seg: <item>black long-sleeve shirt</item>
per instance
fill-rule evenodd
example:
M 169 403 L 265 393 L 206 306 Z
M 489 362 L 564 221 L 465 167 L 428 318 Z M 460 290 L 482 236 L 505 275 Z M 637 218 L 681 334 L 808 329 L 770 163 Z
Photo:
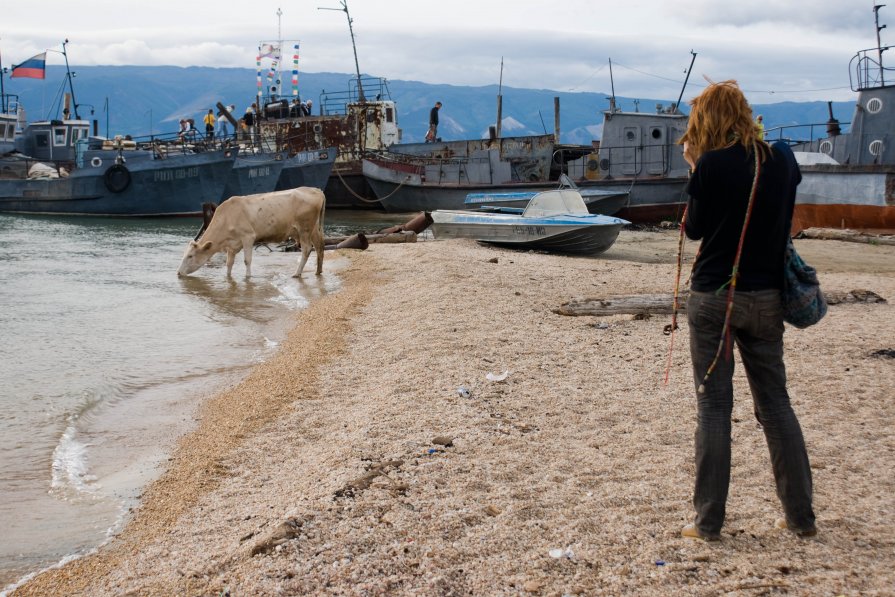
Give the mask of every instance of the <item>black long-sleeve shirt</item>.
M 687 187 L 689 195 L 685 232 L 690 239 L 702 241 L 691 281 L 692 290 L 707 292 L 716 291 L 730 280 L 733 264 L 742 230 L 754 174 L 754 158 L 740 143 L 731 147 L 707 152 L 700 157 Z M 801 180 L 801 174 L 791 150 L 785 143 L 777 142 L 772 147 L 772 155 L 762 164 L 760 177 L 740 263 L 736 290 L 747 291 L 781 288 L 785 245 L 790 230 L 797 186 Z

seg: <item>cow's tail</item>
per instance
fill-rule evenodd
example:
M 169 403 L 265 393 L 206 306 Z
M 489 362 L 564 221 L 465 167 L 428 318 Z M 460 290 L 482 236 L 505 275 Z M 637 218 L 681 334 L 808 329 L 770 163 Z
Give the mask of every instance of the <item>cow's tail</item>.
M 325 239 L 324 230 L 324 221 L 326 206 L 326 199 L 325 195 L 321 189 L 321 193 L 323 194 L 323 200 L 319 220 L 319 231 L 321 239 Z

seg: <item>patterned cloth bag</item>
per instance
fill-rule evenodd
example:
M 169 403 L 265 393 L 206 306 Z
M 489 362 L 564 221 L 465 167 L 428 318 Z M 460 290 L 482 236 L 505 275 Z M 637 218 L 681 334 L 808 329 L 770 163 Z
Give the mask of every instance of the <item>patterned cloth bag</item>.
M 794 326 L 802 329 L 818 323 L 827 312 L 827 303 L 822 293 L 815 269 L 808 265 L 798 254 L 790 238 L 787 243 L 784 255 L 784 277 L 782 293 L 784 320 Z

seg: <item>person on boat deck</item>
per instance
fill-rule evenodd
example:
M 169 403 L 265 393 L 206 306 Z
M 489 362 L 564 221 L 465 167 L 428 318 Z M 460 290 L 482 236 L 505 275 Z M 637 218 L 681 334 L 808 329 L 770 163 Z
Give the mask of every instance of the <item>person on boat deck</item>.
M 179 128 L 178 135 L 182 140 L 186 135 L 189 129 L 188 123 L 186 119 L 180 119 L 179 124 Z
M 687 311 L 696 401 L 694 519 L 680 531 L 684 537 L 718 541 L 724 521 L 730 479 L 734 357 L 725 347 L 737 346 L 752 395 L 754 412 L 766 438 L 777 492 L 785 518 L 778 519 L 775 525 L 802 537 L 816 535 L 815 516 L 812 506 L 812 475 L 802 431 L 788 395 L 784 358 L 784 324 L 781 294 L 784 272 L 784 253 L 788 241 L 796 193 L 802 177 L 793 153 L 783 141 L 770 146 L 760 139 L 746 98 L 734 80 L 711 84 L 692 101 L 687 129 L 679 141 L 692 172 L 687 188 L 689 196 L 683 230 L 691 240 L 702 240 L 692 272 Z
M 213 109 L 209 109 L 203 120 L 205 124 L 206 132 L 206 137 L 209 139 L 213 139 L 216 120 L 213 111 Z
M 758 129 L 757 135 L 760 140 L 764 140 L 765 136 L 764 126 L 763 121 L 763 116 L 759 114 L 756 120 L 756 125 Z
M 295 118 L 293 117 L 298 117 L 302 115 L 303 108 L 298 98 L 294 98 L 290 104 L 289 109 L 289 116 Z
M 218 128 L 218 134 L 219 138 L 224 139 L 229 138 L 229 121 L 226 115 L 222 111 L 219 116 L 217 120 Z M 232 114 L 233 106 L 228 106 L 227 110 Z
M 247 108 L 244 115 L 242 119 L 246 129 L 246 133 L 249 139 L 254 139 L 254 129 L 256 116 L 255 113 L 255 105 L 254 103 L 249 107 Z
M 312 113 L 312 108 L 313 104 L 312 100 L 308 99 L 305 103 L 304 105 L 303 114 L 305 116 L 310 116 Z
M 430 111 L 429 128 L 425 138 L 426 142 L 435 142 L 437 139 L 437 130 L 439 122 L 439 111 L 442 105 L 441 101 L 436 101 L 433 108 Z

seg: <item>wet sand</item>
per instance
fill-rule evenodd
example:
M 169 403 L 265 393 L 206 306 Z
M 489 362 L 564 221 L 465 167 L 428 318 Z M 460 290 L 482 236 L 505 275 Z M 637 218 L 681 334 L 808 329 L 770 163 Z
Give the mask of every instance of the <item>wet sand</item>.
M 872 355 L 895 347 L 895 247 L 817 240 L 795 241 L 801 255 L 818 269 L 827 290 L 869 289 L 890 303 L 835 305 L 820 325 L 803 331 L 786 328 L 786 357 L 792 400 L 803 427 L 813 467 L 819 535 L 806 541 L 772 527 L 779 511 L 763 436 L 755 420 L 742 366 L 735 375 L 733 470 L 726 528 L 717 545 L 679 537 L 680 528 L 690 520 L 695 411 L 686 325 L 675 336 L 668 384 L 663 384 L 670 339 L 661 330 L 670 317 L 566 317 L 552 311 L 570 298 L 672 292 L 677 232 L 625 231 L 611 251 L 598 258 L 575 258 L 494 248 L 463 240 L 372 246 L 366 253 L 350 253 L 342 290 L 315 302 L 301 315 L 278 353 L 235 386 L 202 404 L 198 429 L 181 439 L 163 475 L 147 489 L 126 530 L 96 553 L 39 575 L 14 595 L 185 595 L 362 594 L 369 595 L 624 594 L 709 595 L 725 594 L 886 595 L 895 587 L 895 437 L 892 430 L 895 359 Z M 489 381 L 485 375 L 506 372 L 504 381 Z

